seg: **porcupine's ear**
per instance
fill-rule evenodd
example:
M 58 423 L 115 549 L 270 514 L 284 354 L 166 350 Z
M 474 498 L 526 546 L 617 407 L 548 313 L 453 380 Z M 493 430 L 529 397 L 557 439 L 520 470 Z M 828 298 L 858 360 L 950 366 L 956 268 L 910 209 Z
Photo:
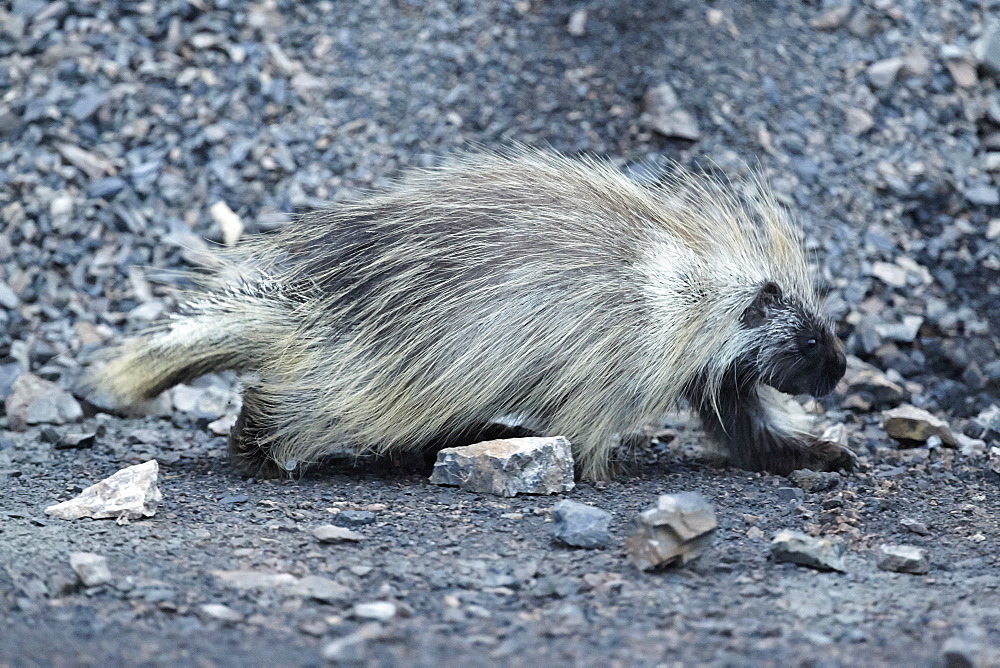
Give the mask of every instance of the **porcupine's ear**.
M 760 289 L 754 300 L 744 313 L 742 319 L 744 324 L 748 327 L 753 328 L 763 325 L 767 320 L 767 313 L 769 308 L 782 297 L 782 290 L 774 281 L 767 281 Z

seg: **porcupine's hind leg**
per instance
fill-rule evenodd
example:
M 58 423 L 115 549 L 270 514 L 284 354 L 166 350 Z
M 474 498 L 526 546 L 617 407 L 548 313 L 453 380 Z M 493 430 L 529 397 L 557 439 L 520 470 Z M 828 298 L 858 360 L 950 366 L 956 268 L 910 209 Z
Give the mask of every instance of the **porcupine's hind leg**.
M 290 471 L 282 467 L 272 458 L 269 443 L 273 431 L 267 426 L 268 412 L 260 385 L 256 382 L 249 382 L 244 386 L 242 407 L 236 422 L 231 429 L 228 440 L 228 447 L 230 462 L 236 471 L 243 476 L 259 478 L 277 478 L 289 475 Z
M 766 386 L 741 386 L 737 380 L 725 380 L 715 407 L 705 401 L 696 402 L 705 431 L 724 446 L 732 464 L 748 470 L 769 472 L 785 476 L 796 469 L 828 470 L 853 470 L 856 458 L 850 450 L 836 443 L 822 440 L 811 434 L 782 406 L 782 394 Z

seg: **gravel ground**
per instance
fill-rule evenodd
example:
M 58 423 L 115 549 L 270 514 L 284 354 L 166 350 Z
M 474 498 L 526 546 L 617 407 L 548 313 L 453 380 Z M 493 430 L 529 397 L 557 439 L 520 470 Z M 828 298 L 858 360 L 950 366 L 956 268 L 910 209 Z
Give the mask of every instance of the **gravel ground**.
M 121 2 L 14 0 L 0 4 L 0 398 L 8 399 L 0 437 L 0 664 L 318 664 L 326 658 L 382 664 L 682 663 L 1000 665 L 1000 474 L 990 469 L 989 451 L 1000 439 L 1000 338 L 1000 40 L 997 1 L 713 2 L 239 2 L 232 0 Z M 205 250 L 232 233 L 217 204 L 224 201 L 252 234 L 280 227 L 294 213 L 383 184 L 400 170 L 473 143 L 494 146 L 511 140 L 606 156 L 640 178 L 650 178 L 649 161 L 713 164 L 734 176 L 757 164 L 802 222 L 854 366 L 840 392 L 825 401 L 824 424 L 838 425 L 862 465 L 825 491 L 802 491 L 786 478 L 719 467 L 700 448 L 701 433 L 676 421 L 610 484 L 582 483 L 565 496 L 612 512 L 611 547 L 593 550 L 561 548 L 551 537 L 553 497 L 494 498 L 429 485 L 420 463 L 380 462 L 330 467 L 299 481 L 244 481 L 228 470 L 223 436 L 234 384 L 225 374 L 182 389 L 142 420 L 107 416 L 72 391 L 81 370 L 105 343 L 173 308 L 174 269 L 205 263 Z M 648 575 L 634 569 L 623 556 L 631 519 L 664 492 L 699 491 L 715 505 L 720 528 L 708 553 L 686 566 Z M 130 523 L 52 520 L 42 510 L 131 463 L 159 459 L 163 502 L 155 517 Z M 781 528 L 829 538 L 844 549 L 847 573 L 820 572 L 771 560 L 768 541 Z M 956 437 L 893 441 L 881 428 L 882 412 L 907 402 L 944 419 Z M 874 551 L 886 542 L 926 548 L 931 570 L 921 576 L 879 570 Z M 643 100 L 669 83 L 687 120 L 681 137 L 663 137 Z M 111 578 L 84 586 L 69 565 L 74 551 L 107 556 Z M 14 401 L 30 370 L 50 400 L 27 426 Z M 365 538 L 357 543 L 320 544 L 310 530 L 330 522 L 348 523 Z M 217 573 L 236 570 L 299 578 L 293 588 L 263 578 L 238 588 Z

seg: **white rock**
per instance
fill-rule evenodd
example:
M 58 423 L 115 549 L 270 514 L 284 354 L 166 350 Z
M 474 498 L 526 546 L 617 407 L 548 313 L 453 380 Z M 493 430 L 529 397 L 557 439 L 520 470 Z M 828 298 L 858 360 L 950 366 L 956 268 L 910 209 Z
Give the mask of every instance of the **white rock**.
M 224 242 L 226 246 L 234 246 L 240 238 L 244 230 L 244 225 L 240 217 L 223 201 L 218 201 L 211 206 L 209 210 L 211 216 L 219 225 L 221 229 Z
M 568 33 L 573 36 L 583 36 L 585 32 L 588 13 L 586 9 L 576 9 L 570 16 L 567 26 Z
M 841 554 L 840 547 L 827 539 L 815 538 L 802 533 L 788 530 L 781 530 L 773 538 L 771 544 L 772 557 L 778 562 L 788 562 L 821 570 L 847 572 Z
M 368 603 L 361 603 L 354 606 L 350 614 L 355 618 L 386 622 L 390 621 L 396 615 L 397 607 L 394 603 L 388 602 L 372 602 Z
M 438 454 L 430 481 L 434 484 L 458 486 L 465 490 L 513 497 L 518 493 L 551 494 L 572 490 L 574 486 L 574 462 L 569 441 L 560 436 L 493 440 L 462 447 L 442 449 Z
M 44 510 L 49 515 L 63 519 L 75 519 L 86 517 L 97 519 L 108 518 L 117 518 L 120 524 L 130 520 L 154 515 L 162 496 L 157 486 L 158 472 L 158 464 L 156 460 L 150 461 L 123 469 L 106 479 L 85 489 L 80 495 L 71 500 L 50 506 Z
M 223 604 L 205 604 L 200 606 L 200 610 L 204 616 L 220 621 L 231 623 L 242 621 L 243 615 L 237 611 Z
M 322 657 L 328 661 L 342 663 L 351 663 L 362 662 L 365 657 L 367 644 L 372 640 L 380 638 L 384 632 L 381 625 L 375 621 L 364 625 L 352 633 L 333 641 L 326 645 L 322 651 Z
M 108 583 L 112 578 L 106 557 L 92 553 L 76 552 L 69 555 L 70 565 L 84 586 L 93 587 Z
M 331 543 L 348 541 L 353 542 L 364 540 L 365 536 L 348 528 L 332 525 L 322 525 L 313 529 L 312 533 L 320 542 Z
M 919 547 L 904 545 L 894 545 L 884 544 L 879 546 L 877 553 L 878 557 L 877 566 L 882 570 L 914 574 L 925 574 L 929 571 L 930 567 L 926 557 L 926 551 Z

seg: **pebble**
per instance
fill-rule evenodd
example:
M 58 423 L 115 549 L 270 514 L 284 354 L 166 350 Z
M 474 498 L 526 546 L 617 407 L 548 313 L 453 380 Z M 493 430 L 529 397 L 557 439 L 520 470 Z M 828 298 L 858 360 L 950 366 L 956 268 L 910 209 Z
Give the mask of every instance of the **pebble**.
M 341 527 L 356 527 L 368 525 L 374 521 L 376 517 L 375 513 L 369 511 L 349 510 L 342 510 L 334 516 L 333 523 Z
M 327 543 L 350 542 L 358 542 L 366 538 L 361 534 L 341 526 L 327 525 L 321 525 L 313 529 L 312 533 L 320 542 Z
M 790 472 L 788 479 L 794 484 L 806 492 L 818 492 L 828 490 L 836 486 L 840 483 L 841 478 L 839 474 L 835 472 L 819 472 L 808 469 L 802 469 Z
M 843 26 L 846 22 L 851 13 L 852 7 L 848 1 L 844 3 L 833 7 L 816 16 L 810 21 L 810 25 L 815 28 L 823 30 L 834 30 Z
M 80 420 L 83 416 L 82 408 L 73 396 L 54 383 L 30 373 L 23 373 L 13 382 L 10 396 L 4 401 L 10 428 L 16 431 L 25 431 L 29 425 L 44 424 L 64 424 Z
M 648 89 L 643 98 L 645 115 L 647 115 L 649 124 L 653 130 L 662 135 L 695 141 L 701 138 L 701 133 L 696 120 L 691 113 L 681 108 L 678 97 L 674 90 L 669 84 L 663 83 Z
M 211 206 L 209 210 L 211 216 L 219 225 L 222 233 L 224 245 L 231 247 L 235 246 L 243 233 L 244 229 L 244 224 L 239 216 L 223 201 L 218 201 Z
M 583 36 L 586 31 L 586 26 L 588 15 L 587 9 L 577 9 L 571 13 L 567 26 L 567 32 L 571 35 L 577 37 Z
M 97 432 L 87 432 L 83 433 L 68 433 L 64 434 L 55 442 L 55 449 L 84 449 L 93 447 L 97 436 Z
M 701 555 L 709 545 L 717 525 L 714 509 L 699 493 L 684 492 L 675 494 L 660 495 L 656 505 L 643 511 L 636 517 L 634 533 L 626 540 L 626 550 L 631 563 L 641 570 L 651 570 L 679 562 L 684 564 Z
M 988 206 L 992 206 L 1000 204 L 1000 189 L 992 186 L 980 185 L 965 190 L 964 194 L 966 199 L 973 204 Z
M 553 529 L 553 534 L 555 538 L 570 546 L 585 548 L 598 548 L 606 546 L 610 541 L 609 525 L 612 517 L 610 513 L 599 508 L 570 500 L 564 500 L 557 503 L 552 509 Z
M 813 568 L 818 570 L 846 572 L 846 567 L 843 560 L 840 547 L 827 539 L 815 538 L 799 532 L 787 530 L 781 530 L 773 538 L 771 544 L 771 554 L 775 561 L 792 563 Z
M 82 584 L 86 587 L 96 587 L 111 582 L 112 575 L 109 569 L 107 558 L 97 554 L 82 552 L 73 552 L 69 556 L 70 565 Z
M 848 108 L 844 110 L 845 120 L 845 128 L 850 135 L 857 136 L 861 135 L 874 127 L 875 122 L 871 114 L 862 109 L 856 108 Z
M 379 602 L 359 603 L 354 606 L 351 611 L 351 616 L 360 619 L 373 620 L 383 622 L 388 622 L 396 616 L 397 612 L 397 607 L 395 603 L 381 601 Z
M 338 663 L 352 663 L 363 662 L 367 655 L 366 647 L 370 641 L 380 638 L 384 633 L 381 625 L 375 621 L 364 625 L 355 631 L 343 637 L 332 641 L 325 646 L 322 651 L 322 657 L 328 661 Z
M 883 413 L 882 427 L 889 436 L 900 441 L 911 441 L 926 442 L 931 436 L 937 436 L 944 444 L 954 447 L 956 443 L 956 439 L 947 423 L 924 410 L 910 405 L 904 405 Z
M 911 343 L 915 340 L 920 329 L 924 322 L 924 317 L 913 315 L 903 316 L 901 322 L 875 325 L 876 332 L 885 339 L 906 343 Z
M 573 490 L 574 464 L 570 443 L 561 437 L 534 437 L 488 441 L 467 446 L 442 449 L 438 454 L 430 480 L 432 484 L 457 486 L 468 491 L 486 493 L 510 497 L 520 493 L 551 494 Z
M 913 574 L 925 574 L 929 572 L 930 568 L 924 549 L 915 546 L 882 544 L 877 551 L 877 565 L 881 570 Z
M 327 603 L 335 603 L 343 601 L 349 598 L 353 592 L 348 587 L 332 580 L 321 576 L 310 575 L 301 578 L 292 589 L 294 594 Z
M 984 70 L 995 76 L 1000 75 L 1000 26 L 992 23 L 973 44 L 971 49 L 972 55 Z
M 87 517 L 95 519 L 115 518 L 121 523 L 140 518 L 153 516 L 162 497 L 157 485 L 159 467 L 156 459 L 144 463 L 125 468 L 96 484 L 84 489 L 82 493 L 73 499 L 47 507 L 44 512 L 60 519 L 76 519 Z
M 242 614 L 235 610 L 223 604 L 204 604 L 199 607 L 200 612 L 207 618 L 228 623 L 236 623 L 241 622 L 244 618 Z
M 869 82 L 875 87 L 879 89 L 885 89 L 892 86 L 904 64 L 903 58 L 890 58 L 875 62 L 868 66 L 866 72 Z
M 924 523 L 911 518 L 905 518 L 900 521 L 900 525 L 909 532 L 919 535 L 925 536 L 930 535 L 930 532 Z

